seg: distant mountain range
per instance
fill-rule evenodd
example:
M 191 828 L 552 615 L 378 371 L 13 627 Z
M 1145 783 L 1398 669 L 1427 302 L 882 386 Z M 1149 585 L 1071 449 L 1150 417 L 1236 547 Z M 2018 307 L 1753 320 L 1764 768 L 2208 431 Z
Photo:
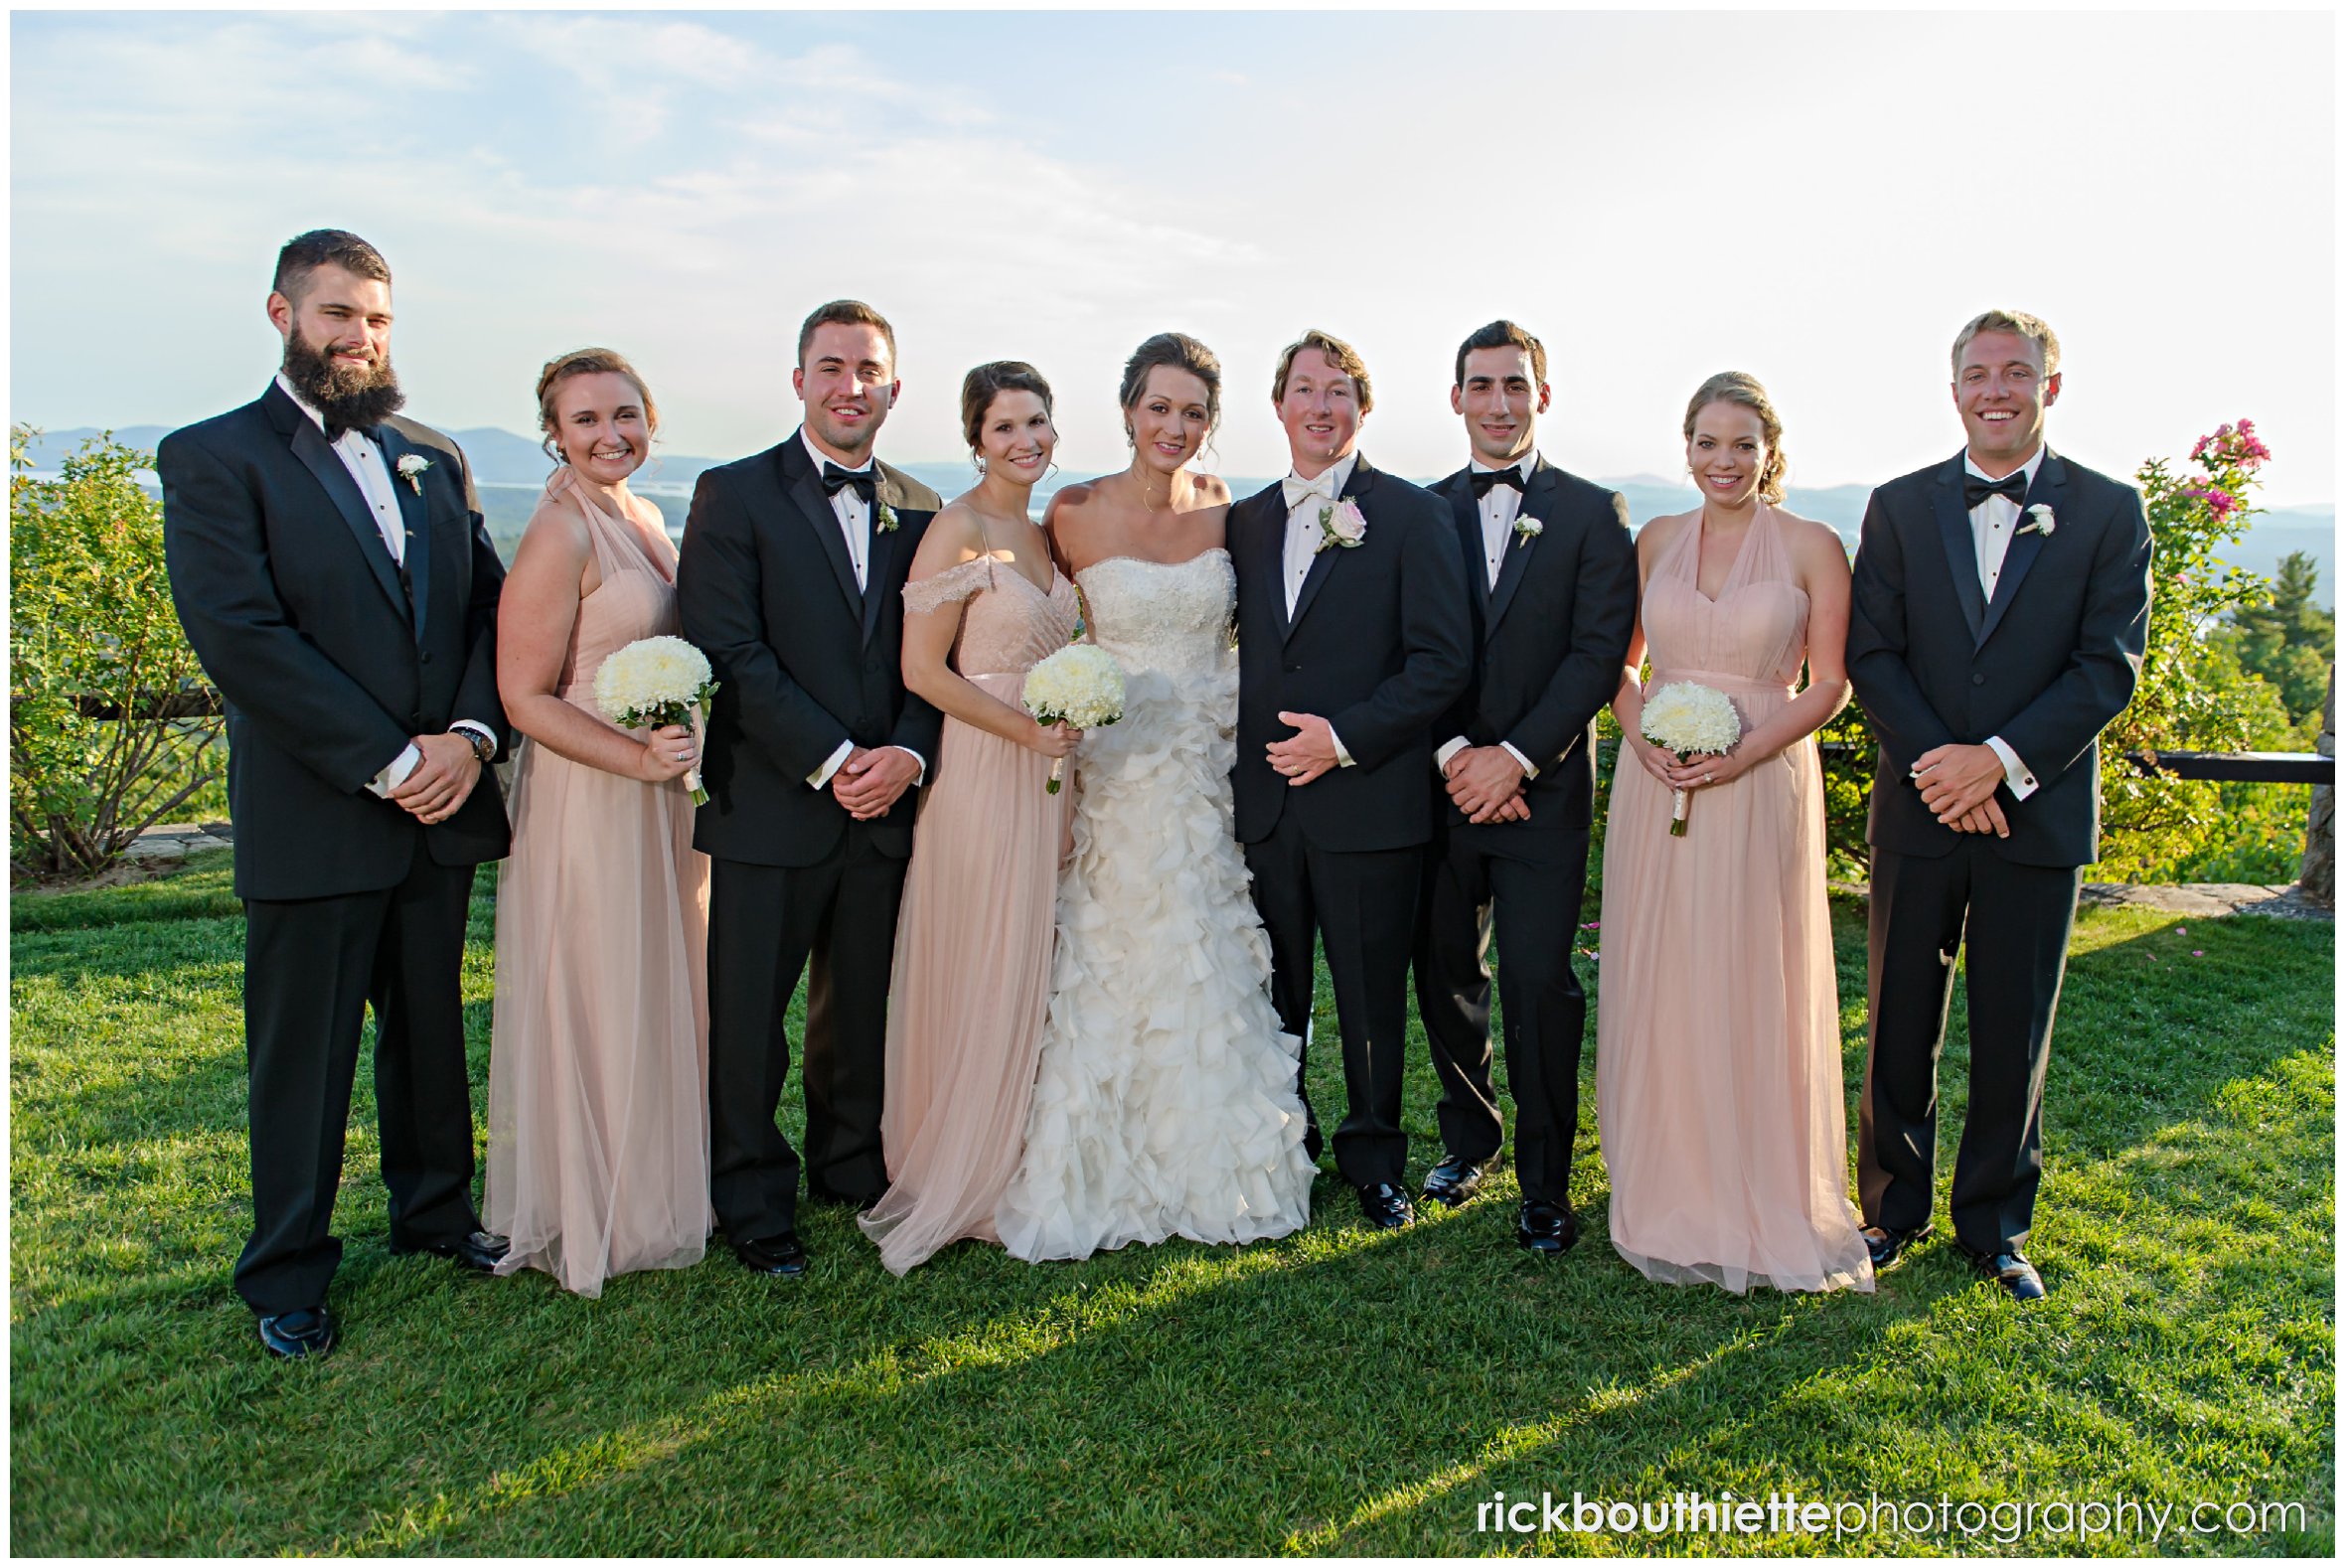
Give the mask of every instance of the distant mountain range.
M 493 538 L 510 553 L 550 466 L 538 442 L 501 428 L 481 427 L 451 432 L 471 462 Z M 2287 552 L 2305 551 L 2319 564 L 2319 599 L 2326 608 L 2336 604 L 2337 546 L 2334 504 L 2270 509 L 2257 519 L 2230 558 L 2233 564 L 2269 577 Z M 661 454 L 637 483 L 637 490 L 660 505 L 672 532 L 682 530 L 692 485 L 704 470 L 729 459 Z M 1870 486 L 1852 484 L 1789 490 L 1789 509 L 1828 524 L 1854 546 Z M 1598 481 L 1622 492 L 1636 524 L 1697 505 L 1697 491 L 1648 474 Z M 967 461 L 955 463 L 907 462 L 896 465 L 948 497 L 968 487 L 974 477 Z M 47 432 L 30 449 L 35 469 L 53 471 L 61 457 L 100 431 L 80 428 Z M 150 450 L 169 430 L 162 426 L 130 426 L 111 432 L 122 443 Z M 1222 476 L 1241 497 L 1272 483 L 1271 477 Z M 1037 506 L 1065 480 L 1036 487 Z

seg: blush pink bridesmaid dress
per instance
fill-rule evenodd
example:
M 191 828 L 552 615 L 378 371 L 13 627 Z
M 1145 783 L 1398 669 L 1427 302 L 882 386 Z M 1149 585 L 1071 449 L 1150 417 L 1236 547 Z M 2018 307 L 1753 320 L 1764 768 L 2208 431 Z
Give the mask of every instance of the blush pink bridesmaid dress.
M 1617 1252 L 1651 1279 L 1675 1283 L 1705 1281 L 1739 1294 L 1756 1284 L 1789 1291 L 1873 1290 L 1873 1275 L 1848 1190 L 1838 1007 L 1827 903 L 1821 774 L 1811 736 L 1724 783 L 1691 792 L 1685 838 L 1670 837 L 1671 791 L 1628 757 L 1616 768 L 1604 845 L 1597 1080 L 1602 1147 L 1611 1180 L 1610 1235 Z M 1641 609 L 1652 668 L 1648 690 L 1687 680 L 1723 691 L 1738 706 L 1746 733 L 1790 701 L 1804 661 L 1808 608 L 1775 510 L 1762 504 L 1715 601 L 1696 588 L 1701 526 L 1686 527 L 1651 568 Z
M 485 1223 L 512 1243 L 498 1273 L 538 1267 L 580 1296 L 598 1296 L 607 1277 L 643 1269 L 683 1268 L 701 1261 L 709 1228 L 705 966 L 708 860 L 692 847 L 694 809 L 683 779 L 652 785 L 570 760 L 525 738 L 517 757 L 512 790 L 513 845 L 498 881 Z M 547 484 L 547 503 L 581 511 L 602 581 L 579 604 L 556 695 L 596 715 L 592 683 L 603 657 L 645 636 L 677 633 L 674 546 L 603 510 L 564 468 Z
M 1069 839 L 1073 791 L 1047 792 L 1051 758 L 946 715 L 931 783 L 924 789 L 896 935 L 886 1033 L 882 1141 L 890 1187 L 860 1224 L 878 1245 L 883 1266 L 900 1276 L 957 1239 L 997 1242 L 996 1207 L 1022 1155 L 1048 1000 L 1058 875 Z M 982 556 L 903 587 L 907 614 L 935 613 L 949 603 L 966 602 L 951 662 L 963 678 L 1015 707 L 1031 665 L 1067 644 L 1079 618 L 1075 587 L 1054 569 L 1047 593 L 1007 563 Z

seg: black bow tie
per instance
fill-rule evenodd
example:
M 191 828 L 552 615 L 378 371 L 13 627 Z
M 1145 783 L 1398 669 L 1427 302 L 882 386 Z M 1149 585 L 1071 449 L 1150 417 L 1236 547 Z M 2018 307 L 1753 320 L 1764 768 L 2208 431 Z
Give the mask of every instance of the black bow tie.
M 1497 486 L 1506 486 L 1516 489 L 1520 494 L 1525 488 L 1518 467 L 1509 467 L 1501 470 L 1473 470 L 1469 476 L 1474 495 L 1478 500 L 1485 496 L 1490 489 Z
M 2023 504 L 2028 481 L 2023 469 L 2012 473 L 1999 480 L 1990 481 L 1965 471 L 1963 491 L 1965 511 L 1974 510 L 1990 495 L 2003 495 L 2016 506 Z
M 324 426 L 325 433 L 330 443 L 337 442 L 346 434 L 355 431 L 380 445 L 381 439 L 378 425 L 339 425 L 329 421 Z
M 850 471 L 826 460 L 821 480 L 826 496 L 836 496 L 841 490 L 852 486 L 860 493 L 866 506 L 874 505 L 876 483 L 874 470 L 868 467 Z

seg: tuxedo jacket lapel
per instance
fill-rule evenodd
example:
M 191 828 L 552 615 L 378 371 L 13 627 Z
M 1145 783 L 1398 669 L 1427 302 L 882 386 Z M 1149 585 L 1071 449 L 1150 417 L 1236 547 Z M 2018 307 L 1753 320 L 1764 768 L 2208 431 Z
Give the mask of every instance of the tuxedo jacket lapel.
M 388 599 L 404 617 L 408 612 L 406 597 L 400 586 L 397 570 L 361 490 L 318 426 L 272 385 L 273 397 L 284 404 L 282 413 L 290 416 L 290 428 L 280 418 L 279 425 L 288 435 L 291 450 L 316 479 L 354 537 L 363 557 Z
M 1934 510 L 1954 590 L 1975 646 L 1982 639 L 1986 606 L 1978 581 L 1977 549 L 1967 509 L 1962 504 L 1963 459 L 1958 455 L 1940 471 L 1934 494 Z
M 1291 624 L 1286 613 L 1283 578 L 1283 544 L 1286 513 L 1276 486 L 1232 506 L 1231 521 L 1233 566 L 1238 574 L 1241 605 L 1254 595 L 1264 595 L 1271 604 L 1283 643 Z
M 1525 573 L 1530 555 L 1539 548 L 1544 533 L 1538 536 L 1517 537 L 1504 547 L 1498 580 L 1491 591 L 1485 638 L 1493 637 Z M 1556 485 L 1555 470 L 1541 458 L 1525 491 L 1518 515 L 1532 517 L 1544 526 L 1548 521 Z M 1478 582 L 1486 578 L 1478 553 L 1474 575 Z
M 429 596 L 430 537 L 428 506 L 420 493 L 421 477 L 412 484 L 398 473 L 398 461 L 415 450 L 391 425 L 379 426 L 380 441 L 401 517 L 405 536 L 405 577 L 408 584 L 414 635 L 419 646 L 424 636 Z
M 787 490 L 831 566 L 835 578 L 859 624 L 861 619 L 862 595 L 856 582 L 852 561 L 836 516 L 801 436 L 795 435 L 782 448 L 782 462 Z
M 1462 473 L 1449 496 L 1463 559 L 1478 620 L 1486 628 L 1490 588 L 1484 560 L 1484 549 L 1479 501 L 1474 495 L 1470 479 Z
M 1345 546 L 1326 545 L 1315 551 L 1312 564 L 1298 593 L 1294 610 L 1287 629 L 1289 639 L 1308 611 L 1333 567 L 1335 557 L 1345 552 Z M 1355 460 L 1352 471 L 1337 500 L 1357 500 L 1365 496 L 1373 481 L 1375 472 L 1362 453 Z M 1282 529 L 1281 575 L 1281 598 L 1283 603 L 1283 552 L 1284 541 Z
M 903 509 L 905 498 L 896 473 L 881 466 L 874 504 L 868 521 L 869 537 L 866 554 L 866 582 L 861 603 L 863 641 L 868 645 L 876 634 L 886 596 L 885 586 L 894 549 L 895 533 L 880 529 L 878 507 L 883 504 L 897 514 Z
M 2024 578 L 2048 542 L 2040 531 L 2015 535 L 2008 545 L 2003 565 L 1996 582 L 1996 591 L 1976 635 L 1981 645 L 1993 634 L 2017 593 Z M 2051 507 L 2056 519 L 2065 498 L 2066 470 L 2057 455 L 2047 450 L 2023 505 L 2020 525 L 2026 524 L 2025 507 L 2040 504 Z

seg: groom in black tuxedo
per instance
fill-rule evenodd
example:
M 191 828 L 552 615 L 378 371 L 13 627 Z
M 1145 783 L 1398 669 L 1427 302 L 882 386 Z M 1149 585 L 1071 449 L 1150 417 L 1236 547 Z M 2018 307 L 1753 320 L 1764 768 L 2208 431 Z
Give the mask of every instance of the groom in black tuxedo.
M 1315 988 L 1315 935 L 1324 938 L 1341 1034 L 1348 1111 L 1332 1138 L 1337 1165 L 1372 1224 L 1395 1229 L 1414 1220 L 1404 1181 L 1408 1140 L 1400 1125 L 1405 1049 L 1406 972 L 1436 781 L 1429 730 L 1466 686 L 1470 654 L 1467 597 L 1446 508 L 1423 489 L 1376 470 L 1356 449 L 1358 426 L 1372 404 L 1367 369 L 1350 346 L 1315 331 L 1284 351 L 1274 385 L 1274 404 L 1287 431 L 1293 466 L 1289 478 L 1232 507 L 1228 528 L 1237 578 L 1240 699 L 1233 782 L 1237 828 L 1272 950 L 1274 1002 L 1285 1029 L 1307 1040 Z M 1322 1144 L 1314 1116 L 1306 1146 L 1316 1161 Z
M 495 616 L 503 576 L 461 451 L 443 434 L 405 418 L 389 352 L 391 276 L 376 248 L 345 231 L 311 231 L 282 248 L 266 310 L 283 341 L 282 369 L 257 401 L 168 435 L 158 449 L 171 591 L 183 629 L 225 702 L 235 889 L 247 912 L 244 990 L 253 1227 L 234 1275 L 272 1355 L 327 1354 L 336 1334 L 324 1298 L 342 1250 L 330 1228 L 365 1011 L 376 1015 L 375 1072 L 391 1252 L 430 1251 L 486 1271 L 505 1253 L 504 1239 L 483 1234 L 471 1196 L 474 1156 L 459 973 L 473 868 L 508 853 L 508 823 L 489 763 L 509 737 L 495 675 Z
M 2046 413 L 2061 392 L 2058 342 L 2046 323 L 2019 312 L 1989 311 L 1967 323 L 1954 344 L 1954 398 L 1968 437 L 1964 453 L 1880 486 L 1869 504 L 1853 568 L 1849 678 L 1880 742 L 1870 812 L 1869 1057 L 1860 1107 L 1859 1179 L 1868 1246 L 1879 1269 L 1930 1231 L 1936 1141 L 1936 1073 L 1957 950 L 1968 947 L 1969 1097 L 1950 1198 L 1957 1242 L 1979 1270 L 2022 1302 L 2045 1294 L 2025 1251 L 2041 1170 L 2041 1108 L 2049 1042 L 2083 864 L 2096 860 L 2100 782 L 2097 736 L 2131 701 L 2146 643 L 2151 538 L 2139 493 L 2044 446 Z
M 1578 1111 L 1578 1079 L 1587 1002 L 1571 963 L 1589 852 L 1595 782 L 1595 717 L 1616 691 L 1638 611 L 1638 566 L 1623 497 L 1551 465 L 1535 448 L 1534 425 L 1551 403 L 1544 347 L 1520 326 L 1500 320 L 1476 331 L 1458 350 L 1451 402 L 1466 423 L 1471 462 L 1432 488 L 1448 505 L 1472 614 L 1472 674 L 1466 691 L 1437 729 L 1433 759 L 1444 784 L 1422 897 L 1415 960 L 1417 999 L 1442 1092 L 1438 1116 L 1446 1157 L 1426 1176 L 1423 1197 L 1455 1206 L 1474 1196 L 1503 1135 L 1491 1078 L 1489 946 L 1495 905 L 1508 1083 L 1516 1108 L 1514 1163 L 1520 1187 L 1517 1244 L 1543 1255 L 1561 1254 L 1579 1235 L 1568 1189 Z
M 792 382 L 807 410 L 802 428 L 777 446 L 700 476 L 682 544 L 677 583 L 684 636 L 707 654 L 720 687 L 709 714 L 704 782 L 711 798 L 698 813 L 695 845 L 712 858 L 709 941 L 711 1197 L 717 1221 L 746 1267 L 778 1277 L 803 1275 L 808 1260 L 794 1228 L 801 1162 L 774 1121 L 790 1061 L 784 1014 L 810 964 L 804 1066 L 807 1187 L 815 1198 L 867 1207 L 887 1186 L 880 1137 L 886 996 L 902 885 L 913 838 L 914 796 L 936 752 L 941 716 L 901 681 L 902 587 L 924 530 L 941 503 L 933 491 L 873 458 L 873 441 L 899 392 L 892 327 L 868 305 L 846 299 L 821 306 L 803 324 Z

